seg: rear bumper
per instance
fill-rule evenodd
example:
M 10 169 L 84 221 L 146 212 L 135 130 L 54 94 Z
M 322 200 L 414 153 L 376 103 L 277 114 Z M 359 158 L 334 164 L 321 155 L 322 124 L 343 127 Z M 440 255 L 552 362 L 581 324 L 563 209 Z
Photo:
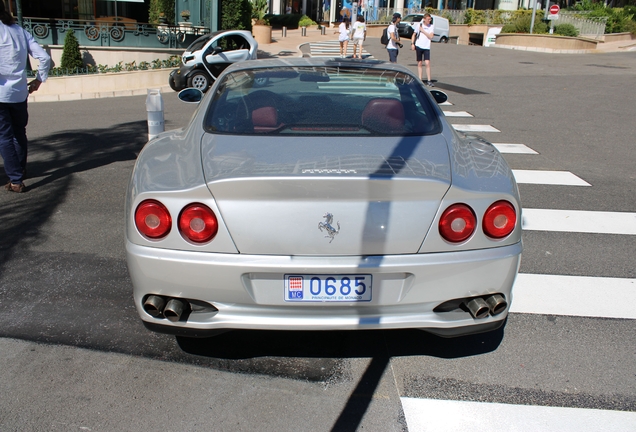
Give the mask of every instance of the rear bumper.
M 498 315 L 477 319 L 461 308 L 442 312 L 433 309 L 449 300 L 499 293 L 504 295 L 510 306 L 512 299 L 511 290 L 518 270 L 522 248 L 521 243 L 492 249 L 448 253 L 357 257 L 298 257 L 204 253 L 151 248 L 126 242 L 129 271 L 133 282 L 135 304 L 142 320 L 153 330 L 182 335 L 201 336 L 227 329 L 299 330 L 335 330 L 421 328 L 446 337 L 497 329 L 506 318 L 508 309 Z M 374 280 L 372 301 L 361 303 L 285 303 L 283 275 L 290 274 L 371 274 Z M 194 310 L 180 321 L 172 322 L 164 318 L 155 318 L 144 311 L 143 302 L 149 294 L 206 303 L 215 308 Z

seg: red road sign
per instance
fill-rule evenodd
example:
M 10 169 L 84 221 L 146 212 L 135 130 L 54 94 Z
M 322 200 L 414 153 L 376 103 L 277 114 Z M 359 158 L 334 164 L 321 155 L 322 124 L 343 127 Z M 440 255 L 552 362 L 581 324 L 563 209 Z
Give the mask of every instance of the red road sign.
M 561 8 L 557 5 L 551 5 L 549 9 L 550 14 L 555 15 L 557 15 L 559 13 L 560 9 Z

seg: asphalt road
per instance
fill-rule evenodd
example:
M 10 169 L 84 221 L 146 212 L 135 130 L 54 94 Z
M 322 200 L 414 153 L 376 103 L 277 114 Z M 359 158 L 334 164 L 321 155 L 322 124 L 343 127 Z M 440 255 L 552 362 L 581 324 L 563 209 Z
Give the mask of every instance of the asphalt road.
M 636 326 L 635 320 L 512 313 L 504 329 L 490 334 L 444 340 L 416 330 L 363 332 L 231 332 L 197 343 L 147 332 L 136 315 L 124 257 L 123 211 L 125 190 L 136 156 L 147 139 L 145 97 L 31 104 L 28 132 L 30 139 L 28 194 L 0 193 L 0 431 L 130 430 L 309 431 L 335 430 L 408 431 L 400 397 L 424 398 L 627 411 L 636 411 Z M 432 54 L 433 79 L 448 93 L 454 109 L 470 112 L 475 118 L 452 120 L 456 123 L 493 124 L 501 133 L 480 135 L 499 143 L 525 143 L 540 154 L 533 156 L 505 155 L 513 169 L 571 171 L 591 184 L 592 188 L 520 184 L 523 207 L 636 213 L 635 140 L 636 52 L 595 55 L 557 55 L 435 43 Z M 636 235 L 525 231 L 521 273 L 626 278 L 636 278 Z M 194 109 L 169 93 L 164 95 L 167 129 L 186 125 Z M 369 39 L 366 47 L 377 59 L 387 57 L 378 40 Z M 414 53 L 402 51 L 399 61 L 415 70 Z M 596 302 L 620 303 L 622 298 L 609 298 L 599 289 Z

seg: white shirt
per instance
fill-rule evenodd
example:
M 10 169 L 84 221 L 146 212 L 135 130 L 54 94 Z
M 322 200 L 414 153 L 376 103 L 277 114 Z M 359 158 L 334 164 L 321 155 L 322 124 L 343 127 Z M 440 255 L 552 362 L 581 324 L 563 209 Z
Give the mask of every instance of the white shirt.
M 353 38 L 356 39 L 362 39 L 365 37 L 366 29 L 366 24 L 362 22 L 358 21 L 356 21 L 353 25 L 353 32 L 354 30 Z
M 50 57 L 28 32 L 16 24 L 8 26 L 0 21 L 0 103 L 17 103 L 24 102 L 28 97 L 26 65 L 29 54 L 39 61 L 38 70 L 36 78 L 43 83 L 47 78 L 50 65 Z
M 349 39 L 349 30 L 344 22 L 341 22 L 339 26 L 339 41 L 342 42 Z
M 415 33 L 416 37 L 415 42 L 416 47 L 423 49 L 430 49 L 431 45 L 431 39 L 428 38 L 426 34 L 430 35 L 434 35 L 434 28 L 433 24 L 427 25 L 421 23 L 415 28 Z
M 388 38 L 389 36 L 389 41 L 386 47 L 388 49 L 398 49 L 398 48 L 395 43 L 391 37 L 391 33 L 395 34 L 396 40 L 399 40 L 399 37 L 397 33 L 397 27 L 395 23 L 391 23 L 388 27 L 387 32 Z

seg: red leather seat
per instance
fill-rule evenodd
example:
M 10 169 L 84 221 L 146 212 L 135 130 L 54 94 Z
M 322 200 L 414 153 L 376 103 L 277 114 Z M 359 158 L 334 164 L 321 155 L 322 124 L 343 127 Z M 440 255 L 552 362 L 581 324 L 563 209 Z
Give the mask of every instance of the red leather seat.
M 405 118 L 404 108 L 402 104 L 399 100 L 391 98 L 377 98 L 369 101 L 365 107 L 362 114 L 362 125 L 372 130 L 380 132 L 384 131 L 393 132 L 400 132 L 404 130 Z
M 252 121 L 254 132 L 268 132 L 272 131 L 276 129 L 280 126 L 278 122 L 278 114 L 276 108 L 269 106 L 265 106 L 252 110 Z

